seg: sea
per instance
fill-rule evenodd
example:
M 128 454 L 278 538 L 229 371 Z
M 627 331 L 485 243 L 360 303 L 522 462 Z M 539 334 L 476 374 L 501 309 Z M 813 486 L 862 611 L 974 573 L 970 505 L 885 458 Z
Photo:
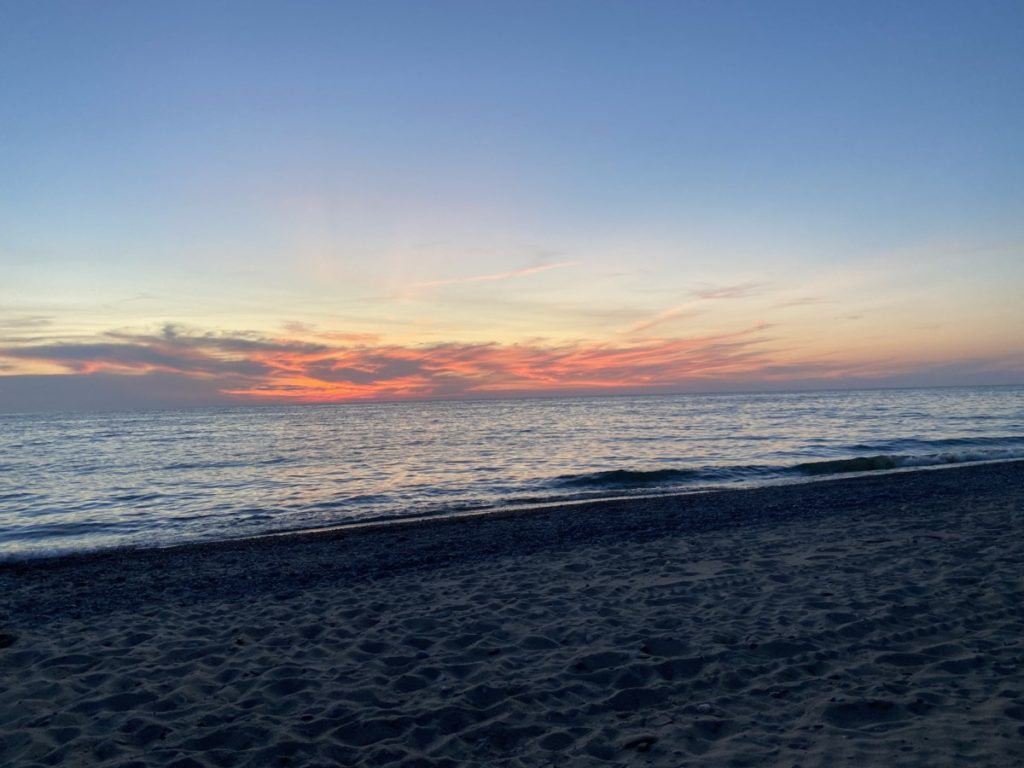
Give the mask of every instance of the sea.
M 152 547 L 420 517 L 481 514 L 500 509 L 615 497 L 713 491 L 779 483 L 806 482 L 853 473 L 901 471 L 1024 458 L 1024 386 L 781 393 L 579 397 L 491 400 L 265 406 L 150 411 L 0 415 L 0 559 L 22 559 L 125 547 Z

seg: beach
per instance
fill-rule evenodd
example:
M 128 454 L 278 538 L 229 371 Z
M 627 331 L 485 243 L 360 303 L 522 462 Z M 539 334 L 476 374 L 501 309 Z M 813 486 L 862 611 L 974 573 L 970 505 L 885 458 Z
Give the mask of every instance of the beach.
M 693 766 L 1007 766 L 1024 764 L 1024 462 L 1016 461 L 708 493 L 608 501 L 469 517 L 0 564 L 0 765 L 162 766 L 576 766 L 619 765 Z

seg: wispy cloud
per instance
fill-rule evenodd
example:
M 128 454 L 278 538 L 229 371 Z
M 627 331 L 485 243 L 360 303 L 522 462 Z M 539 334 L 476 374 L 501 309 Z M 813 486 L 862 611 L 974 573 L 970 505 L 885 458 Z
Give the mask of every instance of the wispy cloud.
M 804 296 L 776 304 L 774 308 L 790 308 L 795 307 L 817 305 L 827 303 L 827 300 L 823 298 L 815 296 Z
M 757 294 L 764 284 L 759 282 L 749 281 L 729 285 L 719 286 L 707 285 L 693 290 L 692 294 L 698 298 L 707 300 L 748 298 Z
M 10 328 L 14 329 L 31 328 L 39 328 L 51 325 L 54 322 L 52 316 L 44 315 L 15 315 L 17 316 L 0 317 L 0 328 Z
M 638 322 L 631 326 L 626 331 L 627 335 L 637 334 L 672 320 L 692 317 L 700 314 L 700 311 L 695 308 L 696 302 L 690 302 L 661 311 L 645 320 Z
M 638 334 L 671 321 L 695 316 L 701 314 L 700 304 L 707 301 L 746 298 L 754 296 L 763 285 L 763 283 L 749 281 L 741 283 L 714 286 L 706 285 L 691 290 L 690 295 L 695 297 L 693 300 L 665 309 L 643 320 L 636 322 L 625 330 L 626 335 Z
M 762 325 L 717 335 L 620 343 L 580 342 L 551 345 L 538 342 L 511 344 L 453 342 L 422 345 L 367 343 L 325 343 L 263 337 L 250 333 L 229 334 L 189 330 L 170 324 L 153 334 L 106 333 L 105 338 L 88 344 L 59 342 L 0 348 L 0 361 L 10 365 L 56 367 L 70 375 L 173 375 L 218 382 L 222 393 L 245 399 L 316 401 L 389 397 L 422 397 L 513 392 L 549 392 L 673 386 L 695 377 L 742 375 L 771 362 Z
M 437 279 L 415 283 L 402 293 L 403 297 L 413 296 L 429 290 L 455 285 L 505 281 L 529 276 L 549 271 L 578 265 L 578 261 L 565 261 L 560 262 L 541 264 L 504 272 L 487 274 Z
M 0 314 L 0 345 L 7 344 L 25 344 L 45 340 L 53 324 L 53 316 L 34 314 Z

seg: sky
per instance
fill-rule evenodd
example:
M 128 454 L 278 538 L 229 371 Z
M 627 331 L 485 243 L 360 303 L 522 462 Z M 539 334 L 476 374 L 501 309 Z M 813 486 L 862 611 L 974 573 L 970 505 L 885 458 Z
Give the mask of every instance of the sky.
M 551 0 L 547 2 L 58 2 L 0 2 L 0 411 L 429 398 L 1024 383 L 1024 2 L 793 2 Z

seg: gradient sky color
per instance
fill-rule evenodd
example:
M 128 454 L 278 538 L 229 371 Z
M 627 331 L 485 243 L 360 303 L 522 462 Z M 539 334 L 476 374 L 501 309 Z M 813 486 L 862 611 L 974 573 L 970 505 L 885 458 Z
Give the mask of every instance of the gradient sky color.
M 608 392 L 654 392 L 1024 382 L 1024 4 L 1017 2 L 300 2 L 42 2 L 0 4 L 0 410 Z

